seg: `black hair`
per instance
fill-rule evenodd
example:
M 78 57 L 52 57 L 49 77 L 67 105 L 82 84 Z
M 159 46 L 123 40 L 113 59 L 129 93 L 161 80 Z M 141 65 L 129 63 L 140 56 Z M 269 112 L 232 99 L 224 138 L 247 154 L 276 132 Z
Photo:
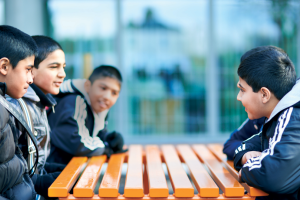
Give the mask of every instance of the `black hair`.
M 16 28 L 6 25 L 1 25 L 0 28 L 0 58 L 4 57 L 8 58 L 13 68 L 14 69 L 20 61 L 28 57 L 32 56 L 36 56 L 37 52 L 37 47 L 35 42 L 32 38 L 32 37 Z
M 115 79 L 120 83 L 121 86 L 122 82 L 122 77 L 120 71 L 116 68 L 112 66 L 108 65 L 101 65 L 93 70 L 92 74 L 90 75 L 89 80 L 91 81 L 92 85 L 95 80 L 103 78 L 108 77 Z
M 39 64 L 45 59 L 46 59 L 49 54 L 59 49 L 63 51 L 63 50 L 59 43 L 54 40 L 51 38 L 46 36 L 36 35 L 37 36 L 32 36 L 32 37 L 36 43 L 38 48 L 38 53 L 36 57 L 35 56 L 34 67 L 37 68 L 38 68 Z
M 275 96 L 279 100 L 290 91 L 295 84 L 297 79 L 295 70 L 294 66 L 292 62 L 284 50 L 274 46 L 263 46 L 252 49 L 244 54 L 241 58 L 241 62 L 237 72 L 240 78 L 246 81 L 247 84 L 252 87 L 253 92 L 257 92 L 263 87 L 268 88 Z

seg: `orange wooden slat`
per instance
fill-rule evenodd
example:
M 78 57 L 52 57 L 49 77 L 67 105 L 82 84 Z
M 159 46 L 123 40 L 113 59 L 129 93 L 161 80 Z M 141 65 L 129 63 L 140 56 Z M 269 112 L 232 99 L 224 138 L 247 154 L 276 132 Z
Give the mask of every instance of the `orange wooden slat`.
M 168 169 L 169 175 L 170 180 L 172 184 L 174 193 L 174 196 L 179 197 L 193 197 L 194 195 L 194 189 L 184 169 L 183 168 L 181 163 L 174 146 L 172 145 L 162 145 L 161 149 Z
M 226 155 L 222 152 L 223 146 L 224 145 L 218 144 L 209 144 L 211 145 L 207 145 L 207 146 L 214 155 L 221 161 L 222 161 L 227 169 L 237 181 L 238 179 L 238 172 L 234 169 L 233 165 L 233 161 L 231 165 L 229 161 L 228 163 L 227 160 Z M 269 195 L 265 192 L 259 189 L 252 187 L 248 186 L 246 183 L 242 183 L 242 184 L 249 194 L 251 196 L 267 196 Z
M 120 154 L 115 154 L 111 155 L 110 159 L 109 159 L 107 168 L 103 178 L 101 184 L 99 188 L 99 196 L 102 197 L 118 197 L 119 195 L 118 191 L 119 189 L 121 175 L 122 169 L 122 165 L 123 165 L 126 154 L 124 153 Z
M 188 167 L 190 171 L 190 174 L 195 185 L 199 193 L 199 196 L 204 197 L 218 197 L 219 195 L 219 189 L 206 170 L 203 165 L 199 160 L 192 150 L 189 145 L 178 145 L 177 148 L 182 158 Z
M 140 145 L 132 145 L 129 147 L 128 158 L 128 166 L 124 191 L 124 196 L 127 197 L 142 197 L 144 196 L 143 187 L 143 173 L 142 152 L 142 146 Z
M 82 167 L 85 163 L 87 161 L 87 157 L 73 157 L 66 167 L 65 168 L 53 183 L 48 189 L 48 193 L 49 197 L 65 197 L 69 194 L 68 193 L 76 181 L 81 171 Z
M 92 197 L 94 194 L 94 190 L 95 188 L 100 175 L 102 165 L 105 163 L 107 156 L 105 155 L 101 155 L 103 156 L 95 156 L 91 158 L 88 164 L 80 178 L 73 190 L 73 195 L 76 197 Z
M 169 196 L 169 192 L 165 175 L 162 167 L 161 156 L 158 146 L 154 145 L 149 145 L 145 147 L 146 154 L 147 166 L 149 185 L 149 196 L 152 197 L 167 197 Z
M 227 160 L 226 162 L 228 163 L 230 167 L 234 169 L 234 164 L 232 160 Z M 237 171 L 236 170 L 236 172 L 237 172 Z
M 255 197 L 251 197 L 248 195 L 246 195 L 242 197 L 226 197 L 223 195 L 221 195 L 215 198 L 211 198 L 201 197 L 197 195 L 192 196 L 194 197 L 188 198 L 188 200 L 255 200 Z M 148 196 L 144 196 L 143 198 L 130 198 L 122 196 L 120 196 L 116 198 L 109 198 L 109 200 L 150 200 L 154 200 L 152 199 L 159 200 L 187 200 L 186 198 L 176 197 L 172 195 L 170 195 L 166 198 L 164 197 L 152 198 Z M 59 198 L 59 200 L 102 200 L 104 199 L 100 197 L 97 195 L 92 196 L 94 197 L 88 198 L 77 198 L 70 194 L 67 198 Z
M 225 196 L 228 197 L 239 197 L 244 196 L 244 189 L 242 185 L 232 176 L 228 170 L 224 168 L 222 164 L 204 145 L 193 145 L 193 148 L 195 152 L 202 161 L 206 164 L 210 171 L 212 176 L 213 177 L 215 181 L 222 190 L 223 191 Z
M 148 173 L 146 161 L 145 162 L 143 158 L 144 167 L 143 178 L 143 183 L 144 195 L 148 195 L 149 193 L 149 186 Z

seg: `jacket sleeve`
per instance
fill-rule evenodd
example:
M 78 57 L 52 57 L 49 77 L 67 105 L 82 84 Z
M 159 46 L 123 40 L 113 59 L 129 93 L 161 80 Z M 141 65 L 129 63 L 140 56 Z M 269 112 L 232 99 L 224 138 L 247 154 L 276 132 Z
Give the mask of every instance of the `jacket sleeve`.
M 109 113 L 108 112 L 105 118 L 105 123 L 104 121 L 105 124 L 103 129 L 99 131 L 97 135 L 101 140 L 105 142 L 105 139 L 108 133 L 109 133 L 107 128 L 108 122 Z
M 242 125 L 231 134 L 229 139 L 225 142 L 223 150 L 223 153 L 227 155 L 228 160 L 233 160 L 233 157 L 236 149 L 241 145 L 242 141 L 243 141 L 255 134 L 257 134 L 257 131 L 254 126 L 253 120 L 251 120 L 247 119 Z
M 242 169 L 242 180 L 251 186 L 259 188 L 269 193 L 284 194 L 289 194 L 293 193 L 299 189 L 300 181 L 300 141 L 300 129 L 299 116 L 293 115 L 292 116 L 293 108 L 291 107 L 284 112 L 278 119 L 274 134 L 274 136 L 269 139 L 269 148 L 263 151 L 261 156 L 249 159 Z
M 54 113 L 51 112 L 48 117 L 49 124 L 51 128 L 51 143 L 55 146 L 64 151 L 72 155 L 77 156 L 92 156 L 101 155 L 104 153 L 105 147 L 104 143 L 100 139 L 99 137 L 91 137 L 89 131 L 85 124 L 85 122 L 87 115 L 86 104 L 83 98 L 79 95 L 69 95 L 63 98 L 62 98 L 55 108 L 56 112 Z
M 241 143 L 242 144 L 235 149 L 234 158 L 234 167 L 236 170 L 240 170 L 241 169 L 243 165 L 241 164 L 241 160 L 244 154 L 250 151 L 260 151 L 261 153 L 261 131 L 260 133 L 252 135 L 251 137 Z

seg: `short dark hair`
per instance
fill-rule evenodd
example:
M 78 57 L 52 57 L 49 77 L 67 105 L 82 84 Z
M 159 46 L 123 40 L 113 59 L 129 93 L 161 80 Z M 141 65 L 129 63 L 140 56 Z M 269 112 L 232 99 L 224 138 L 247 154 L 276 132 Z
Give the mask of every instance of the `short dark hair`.
M 26 58 L 37 54 L 37 48 L 36 44 L 32 38 L 32 37 L 16 28 L 6 25 L 1 25 L 0 28 L 0 58 L 4 57 L 8 58 L 13 68 L 15 68 L 19 62 L 20 61 Z
M 274 46 L 263 46 L 252 49 L 244 54 L 241 58 L 241 62 L 237 72 L 240 78 L 246 81 L 247 84 L 252 87 L 253 92 L 257 92 L 263 87 L 268 88 L 275 96 L 279 100 L 290 91 L 295 84 L 297 79 L 295 70 L 294 66 L 292 62 L 284 50 Z
M 95 80 L 103 78 L 108 77 L 115 79 L 120 83 L 121 86 L 122 82 L 122 77 L 120 71 L 116 68 L 112 66 L 108 65 L 101 65 L 93 70 L 92 74 L 90 75 L 89 80 L 91 81 L 92 85 Z
M 37 36 L 32 36 L 32 37 L 36 43 L 38 48 L 38 53 L 36 57 L 35 56 L 34 67 L 37 68 L 38 68 L 39 64 L 45 59 L 46 59 L 49 54 L 59 49 L 63 51 L 63 50 L 59 43 L 54 40 L 51 38 L 46 36 L 36 35 Z

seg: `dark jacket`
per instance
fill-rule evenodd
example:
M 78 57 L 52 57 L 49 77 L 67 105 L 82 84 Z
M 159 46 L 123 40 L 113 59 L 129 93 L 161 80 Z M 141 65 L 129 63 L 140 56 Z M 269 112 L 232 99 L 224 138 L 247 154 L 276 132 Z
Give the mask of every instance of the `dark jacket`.
M 36 194 L 31 180 L 28 174 L 27 163 L 25 159 L 23 158 L 22 153 L 18 146 L 19 129 L 17 129 L 16 121 L 14 117 L 0 104 L 0 162 L 0 196 L 10 199 L 19 200 L 30 200 L 35 199 Z M 6 89 L 5 83 L 0 83 L 0 95 L 4 96 Z M 10 104 L 7 102 L 8 106 Z
M 300 186 L 300 105 L 300 81 L 298 81 L 291 91 L 281 99 L 274 109 L 270 117 L 263 126 L 262 132 L 255 135 L 242 143 L 242 145 L 236 149 L 236 153 L 234 159 L 234 164 L 236 169 L 241 169 L 241 179 L 249 185 L 270 193 L 269 199 L 298 199 L 298 194 Z M 244 166 L 241 165 L 241 160 L 244 154 L 249 151 L 258 151 L 263 152 L 261 156 L 249 159 Z
M 38 143 L 39 150 L 38 169 L 40 175 L 46 173 L 43 171 L 47 158 L 50 153 L 50 129 L 45 108 L 46 106 L 51 108 L 56 105 L 56 101 L 54 99 L 51 95 L 45 95 L 35 84 L 31 84 L 26 94 L 22 98 L 27 105 L 32 118 L 34 129 L 34 133 Z M 27 152 L 27 143 L 26 134 L 20 136 L 19 141 L 19 145 L 25 157 Z M 7 100 L 21 113 L 23 113 L 22 109 L 18 101 L 18 100 L 8 97 Z
M 231 134 L 229 139 L 225 142 L 223 150 L 223 153 L 227 155 L 227 159 L 229 160 L 233 160 L 234 152 L 235 154 L 235 149 L 239 147 L 243 141 L 251 137 L 251 136 L 260 132 L 265 120 L 265 117 L 262 118 L 254 120 L 247 119 L 242 125 Z
M 66 164 L 70 161 L 73 156 L 91 156 L 102 155 L 105 150 L 105 145 L 102 140 L 107 132 L 106 127 L 107 122 L 106 118 L 108 111 L 104 111 L 96 116 L 100 119 L 95 121 L 95 114 L 92 110 L 90 105 L 88 96 L 85 92 L 84 87 L 84 80 L 78 79 L 80 80 L 68 80 L 63 83 L 60 88 L 60 94 L 56 96 L 57 105 L 55 108 L 55 114 L 51 109 L 48 115 L 48 119 L 51 130 L 51 150 L 47 162 L 52 162 Z

